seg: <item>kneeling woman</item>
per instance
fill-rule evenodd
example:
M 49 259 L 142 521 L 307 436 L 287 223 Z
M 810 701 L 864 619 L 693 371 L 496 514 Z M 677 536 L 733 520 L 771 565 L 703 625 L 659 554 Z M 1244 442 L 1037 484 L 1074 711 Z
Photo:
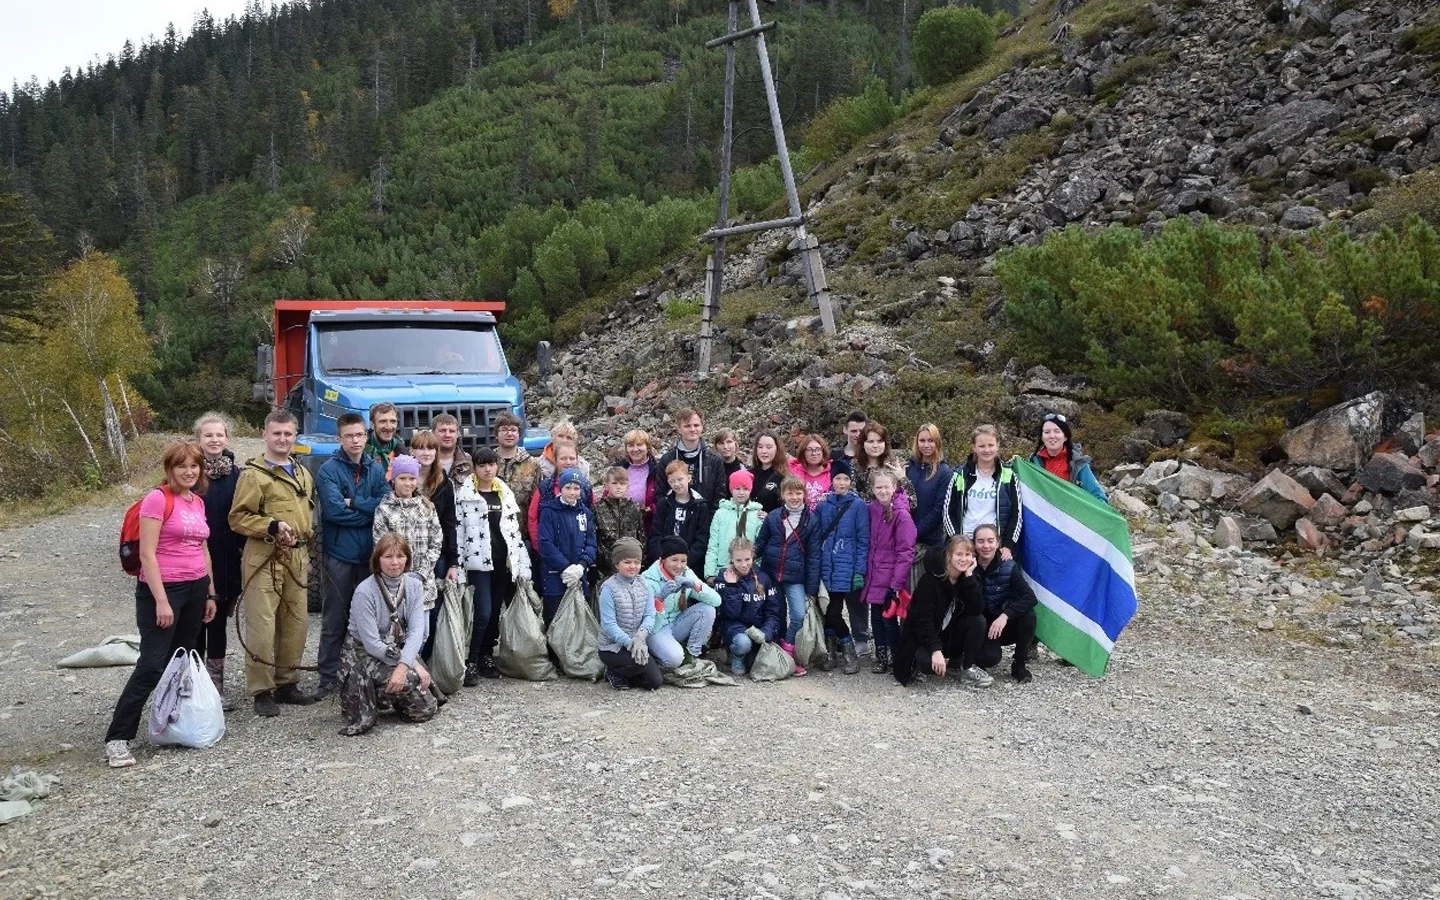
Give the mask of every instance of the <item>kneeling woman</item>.
M 407 572 L 411 565 L 411 549 L 403 537 L 392 532 L 380 536 L 371 555 L 371 575 L 356 588 L 350 611 L 349 632 L 353 640 L 342 656 L 341 708 L 347 724 L 338 733 L 348 736 L 361 735 L 375 725 L 379 691 L 386 694 L 395 711 L 410 722 L 424 722 L 434 717 L 437 707 L 429 673 L 418 659 L 426 636 L 428 621 L 423 602 L 424 589 L 419 575 Z
M 975 575 L 977 561 L 971 540 L 956 535 L 943 547 L 930 551 L 925 560 L 925 573 L 918 581 L 900 637 L 894 660 L 894 675 L 901 684 L 909 684 L 926 669 L 943 679 L 952 660 L 959 660 L 961 681 L 979 687 L 989 686 L 994 679 L 977 664 L 986 636 L 986 623 L 981 585 Z

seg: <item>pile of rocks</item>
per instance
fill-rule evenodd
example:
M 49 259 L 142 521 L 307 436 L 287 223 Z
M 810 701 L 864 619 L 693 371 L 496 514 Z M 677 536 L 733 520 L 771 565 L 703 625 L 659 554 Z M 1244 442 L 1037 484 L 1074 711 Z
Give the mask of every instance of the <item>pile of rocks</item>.
M 992 81 L 942 121 L 938 141 L 918 154 L 944 156 L 979 138 L 991 155 L 1004 154 L 1009 140 L 1048 126 L 1066 134 L 1055 153 L 1026 172 L 1013 191 L 976 202 L 947 230 L 911 230 L 890 255 L 916 261 L 942 252 L 982 258 L 1010 246 L 1038 242 L 1046 232 L 1072 223 L 1159 222 L 1181 215 L 1206 214 L 1223 220 L 1302 231 L 1346 215 L 1375 185 L 1440 163 L 1440 95 L 1425 57 L 1396 53 L 1397 37 L 1419 22 L 1426 3 L 1402 2 L 1353 6 L 1338 13 L 1332 3 L 1306 3 L 1285 21 L 1274 22 L 1264 4 L 1235 0 L 1223 3 L 1149 5 L 1130 23 L 1093 38 L 1062 41 L 1060 65 L 1017 67 Z
M 1426 440 L 1422 413 L 1406 416 L 1396 429 L 1387 428 L 1387 415 L 1393 418 L 1395 406 L 1380 391 L 1334 406 L 1283 435 L 1279 445 L 1289 459 L 1253 483 L 1243 475 L 1215 471 L 1170 458 L 1147 465 L 1125 464 L 1114 469 L 1117 508 L 1134 515 L 1152 516 L 1151 500 L 1164 519 L 1210 526 L 1211 544 L 1222 549 L 1276 543 L 1293 531 L 1293 541 L 1300 549 L 1329 555 L 1372 554 L 1402 546 L 1414 549 L 1440 549 L 1440 494 L 1440 432 Z

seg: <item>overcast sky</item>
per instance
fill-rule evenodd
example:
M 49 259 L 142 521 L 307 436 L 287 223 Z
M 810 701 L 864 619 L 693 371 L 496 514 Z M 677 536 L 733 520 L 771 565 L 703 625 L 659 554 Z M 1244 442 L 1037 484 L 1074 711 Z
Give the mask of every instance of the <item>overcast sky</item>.
M 98 57 L 119 56 L 124 41 L 129 38 L 137 47 L 151 37 L 162 37 L 168 24 L 173 22 L 181 36 L 189 34 L 196 11 L 206 8 L 217 21 L 243 11 L 246 0 L 0 0 L 0 79 L 0 90 L 10 91 L 14 82 L 25 83 L 33 74 L 43 83 L 58 79 L 67 65 L 74 71 Z

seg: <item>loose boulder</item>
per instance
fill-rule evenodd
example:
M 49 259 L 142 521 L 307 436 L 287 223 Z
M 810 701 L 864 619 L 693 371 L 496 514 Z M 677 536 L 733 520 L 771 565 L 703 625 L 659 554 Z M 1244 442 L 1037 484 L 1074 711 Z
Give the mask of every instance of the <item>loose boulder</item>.
M 1309 490 L 1313 496 L 1319 496 L 1323 494 L 1329 494 L 1336 498 L 1343 496 L 1346 492 L 1346 486 L 1330 469 L 1318 466 L 1304 466 L 1295 472 L 1293 477 Z
M 1358 469 L 1380 441 L 1385 398 L 1382 392 L 1373 392 L 1362 397 L 1330 408 L 1288 432 L 1281 438 L 1280 445 L 1290 460 L 1299 465 L 1318 466 L 1338 471 L 1353 471 Z
M 1329 493 L 1322 493 L 1308 513 L 1307 518 L 1314 523 L 1322 527 L 1334 527 L 1340 525 L 1349 514 L 1345 506 Z
M 1213 542 L 1215 547 L 1219 549 L 1243 549 L 1243 540 L 1241 527 L 1233 517 L 1223 516 L 1217 521 L 1213 534 Z
M 1153 410 L 1146 413 L 1142 421 L 1142 426 L 1154 433 L 1154 442 L 1163 447 L 1171 446 L 1187 439 L 1193 431 L 1194 427 L 1192 421 L 1182 413 L 1168 410 Z
M 1295 526 L 1297 542 L 1302 549 L 1313 551 L 1322 551 L 1329 547 L 1330 541 L 1320 530 L 1316 525 L 1307 518 L 1303 517 L 1296 521 Z
M 1359 483 L 1369 490 L 1388 495 L 1394 495 L 1406 490 L 1417 490 L 1426 487 L 1426 479 L 1424 473 L 1402 454 L 1394 453 L 1383 453 L 1374 455 L 1361 471 L 1358 477 Z
M 1249 514 L 1260 517 L 1282 531 L 1290 527 L 1313 507 L 1315 500 L 1303 486 L 1277 468 L 1272 471 L 1241 498 L 1239 507 Z

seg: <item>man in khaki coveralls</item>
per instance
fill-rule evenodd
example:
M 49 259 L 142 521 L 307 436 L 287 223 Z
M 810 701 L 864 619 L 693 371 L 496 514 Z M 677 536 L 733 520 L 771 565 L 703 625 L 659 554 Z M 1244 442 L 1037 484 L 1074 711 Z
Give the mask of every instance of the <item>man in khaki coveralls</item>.
M 307 705 L 316 700 L 299 689 L 297 669 L 306 641 L 308 547 L 312 537 L 312 513 L 315 491 L 311 475 L 291 455 L 297 432 L 297 419 L 288 409 L 272 411 L 264 422 L 264 457 L 250 460 L 241 471 L 228 520 L 233 531 L 247 538 L 241 559 L 245 641 L 250 652 L 265 662 L 247 658 L 246 675 L 257 716 L 278 716 L 278 704 Z

